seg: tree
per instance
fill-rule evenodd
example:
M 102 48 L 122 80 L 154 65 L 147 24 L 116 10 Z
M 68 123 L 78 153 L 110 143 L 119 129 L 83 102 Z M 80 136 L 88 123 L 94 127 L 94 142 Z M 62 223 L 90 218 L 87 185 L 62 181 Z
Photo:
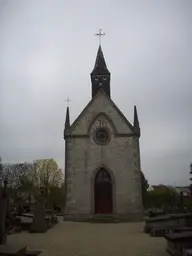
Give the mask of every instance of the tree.
M 19 189 L 20 185 L 20 181 L 21 181 L 20 179 L 22 175 L 23 170 L 21 165 L 19 164 L 15 164 L 13 165 L 4 165 L 3 167 L 3 171 L 2 176 L 3 180 L 6 179 L 7 179 L 9 187 L 16 189 Z
M 40 187 L 44 187 L 46 196 L 48 201 L 57 203 L 62 201 L 63 195 L 63 190 L 62 186 L 63 182 L 63 175 L 62 171 L 58 166 L 54 159 L 40 159 L 42 160 L 37 160 L 32 163 L 12 164 L 2 165 L 0 160 L 0 183 L 6 179 L 7 179 L 8 183 L 9 193 L 14 202 L 22 201 L 25 204 L 28 200 L 29 209 L 30 207 L 32 197 L 35 198 L 40 191 Z M 48 193 L 51 197 L 50 201 L 48 197 Z
M 148 181 L 145 177 L 144 173 L 141 171 L 141 177 L 142 187 L 142 191 L 145 193 L 149 187 Z
M 190 187 L 191 194 L 192 196 L 192 177 L 190 177 L 190 179 L 191 183 L 189 189 Z M 192 162 L 190 165 L 190 170 L 189 174 L 192 175 Z
M 27 197 L 28 203 L 29 208 L 30 208 L 31 202 L 31 198 L 35 193 L 35 188 L 36 190 L 35 183 L 35 176 L 36 172 L 35 171 L 35 167 L 33 163 L 32 164 L 28 164 L 26 162 L 23 166 L 23 172 L 21 177 L 20 178 L 20 191 Z
M 192 162 L 190 165 L 190 175 L 192 175 Z M 192 182 L 192 177 L 190 179 Z
M 168 187 L 164 185 L 160 184 L 161 185 L 152 186 L 155 188 L 151 191 L 148 191 L 147 193 L 146 206 L 145 204 L 146 208 L 156 207 L 154 208 L 166 208 L 171 206 L 172 205 L 173 197 L 176 194 L 173 194 L 173 191 Z
M 65 193 L 64 188 L 64 186 L 63 185 L 60 187 L 51 186 L 49 192 L 48 198 L 48 202 L 50 206 L 63 206 L 64 204 L 64 191 Z
M 31 194 L 34 181 L 34 169 L 33 164 L 29 163 L 21 163 L 23 164 L 17 163 L 19 164 L 4 165 L 2 173 L 2 180 L 7 179 L 10 194 L 14 199 L 14 201 L 22 200 L 22 201 L 26 200 L 26 194 L 29 198 L 29 193 L 31 197 Z
M 148 181 L 145 177 L 144 173 L 141 171 L 140 170 L 141 178 L 142 191 L 142 195 L 143 205 L 145 205 L 145 201 L 147 192 L 147 190 L 149 187 Z
M 0 188 L 2 184 L 2 180 L 3 168 L 1 157 L 0 158 Z
M 62 171 L 58 166 L 55 160 L 53 159 L 39 159 L 41 160 L 37 160 L 34 162 L 35 170 L 35 183 L 37 187 L 44 187 L 45 191 L 45 195 L 48 196 L 48 193 L 51 187 L 60 187 L 63 181 L 63 175 Z

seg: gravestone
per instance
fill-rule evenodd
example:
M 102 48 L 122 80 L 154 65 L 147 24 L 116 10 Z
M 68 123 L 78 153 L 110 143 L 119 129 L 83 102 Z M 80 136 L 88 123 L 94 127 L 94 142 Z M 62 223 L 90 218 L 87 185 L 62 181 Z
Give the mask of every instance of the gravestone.
M 180 192 L 180 201 L 179 204 L 181 213 L 182 212 L 184 211 L 184 199 L 183 192 Z
M 45 204 L 46 204 L 44 196 L 44 190 L 45 189 L 41 188 L 41 193 L 38 199 L 37 200 L 34 212 L 34 216 L 32 224 L 29 232 L 40 233 L 46 232 L 48 227 L 47 222 L 45 218 Z
M 177 256 L 181 256 L 183 255 L 183 251 L 187 249 L 192 249 L 192 232 L 188 231 L 189 232 L 185 231 L 187 232 L 175 233 L 165 235 L 165 239 L 167 240 L 167 244 L 166 251 L 171 255 Z
M 184 249 L 183 251 L 183 255 L 181 256 L 192 256 L 192 249 Z
M 192 214 L 176 213 L 178 214 L 169 214 L 156 217 L 147 218 L 145 219 L 145 223 L 144 232 L 149 233 L 150 233 L 156 229 L 165 229 L 165 231 L 171 229 L 181 227 L 192 227 Z

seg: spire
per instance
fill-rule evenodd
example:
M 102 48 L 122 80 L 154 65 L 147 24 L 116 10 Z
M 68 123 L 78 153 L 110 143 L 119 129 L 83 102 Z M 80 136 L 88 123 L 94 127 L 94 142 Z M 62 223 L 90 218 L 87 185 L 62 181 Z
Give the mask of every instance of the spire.
M 94 97 L 100 89 L 104 89 L 103 90 L 110 98 L 110 73 L 108 69 L 107 68 L 106 64 L 102 50 L 101 46 L 99 46 L 97 54 L 94 68 L 91 74 L 92 90 L 92 97 Z
M 140 129 L 138 117 L 137 110 L 136 106 L 134 106 L 134 129 L 137 134 L 139 134 L 140 137 Z
M 138 118 L 137 109 L 135 105 L 134 108 L 134 127 L 139 127 L 139 122 Z
M 100 44 L 98 50 L 97 54 L 94 68 L 91 74 L 95 74 L 100 75 L 105 74 L 103 75 L 107 74 L 111 74 L 110 73 L 107 68 L 103 53 L 103 52 Z
M 66 115 L 65 126 L 65 130 L 69 128 L 70 126 L 70 117 L 69 112 L 69 108 L 67 105 Z

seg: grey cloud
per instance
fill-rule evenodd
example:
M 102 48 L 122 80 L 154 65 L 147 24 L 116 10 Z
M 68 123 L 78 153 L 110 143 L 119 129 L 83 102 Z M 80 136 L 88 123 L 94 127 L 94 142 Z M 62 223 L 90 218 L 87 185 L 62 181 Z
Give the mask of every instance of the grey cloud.
M 104 29 L 107 35 L 103 40 L 103 49 L 108 67 L 112 74 L 112 98 L 129 120 L 133 121 L 133 106 L 137 104 L 142 134 L 140 142 L 141 148 L 142 169 L 151 183 L 188 184 L 188 166 L 192 158 L 192 140 L 190 135 L 192 126 L 191 109 L 191 86 L 192 76 L 190 71 L 192 54 L 191 47 L 191 15 L 192 5 L 190 0 L 156 1 L 98 1 L 94 3 L 86 0 L 80 2 L 74 1 L 39 1 L 25 0 L 11 1 L 0 1 L 0 31 L 1 35 L 0 46 L 0 83 L 1 87 L 0 96 L 0 154 L 5 162 L 31 161 L 37 158 L 54 157 L 63 169 L 64 163 L 64 149 L 63 132 L 66 104 L 65 100 L 68 95 L 71 99 L 70 108 L 72 122 L 90 99 L 91 95 L 90 73 L 94 64 L 98 43 L 97 38 L 93 35 L 100 27 Z

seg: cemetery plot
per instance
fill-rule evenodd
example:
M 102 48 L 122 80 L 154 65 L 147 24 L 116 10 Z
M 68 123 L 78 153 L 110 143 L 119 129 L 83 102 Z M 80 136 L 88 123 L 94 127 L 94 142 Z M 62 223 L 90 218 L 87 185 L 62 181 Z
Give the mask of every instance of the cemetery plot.
M 166 249 L 169 254 L 175 256 L 182 256 L 183 254 L 184 249 L 192 249 L 192 231 L 187 231 L 189 232 L 174 233 L 165 235 L 165 239 L 167 240 L 167 245 Z

